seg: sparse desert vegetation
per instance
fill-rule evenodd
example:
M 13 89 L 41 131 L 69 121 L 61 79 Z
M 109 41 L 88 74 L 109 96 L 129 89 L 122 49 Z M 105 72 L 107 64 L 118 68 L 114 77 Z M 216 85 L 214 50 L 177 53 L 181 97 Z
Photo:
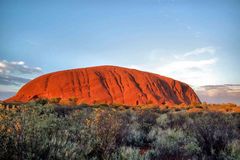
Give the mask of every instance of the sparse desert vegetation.
M 50 103 L 45 100 L 34 101 L 24 104 L 2 104 L 0 111 L 0 159 L 6 160 L 37 159 L 98 159 L 103 160 L 108 159 L 125 160 L 129 159 L 136 160 L 145 160 L 170 159 L 174 160 L 187 159 L 230 159 L 228 160 L 240 159 L 240 113 L 235 111 L 239 109 L 237 105 L 230 104 L 225 104 L 225 108 L 220 106 L 219 110 L 211 109 L 217 105 L 202 104 L 191 106 L 161 107 L 139 107 L 96 105 L 91 106 L 85 105 L 81 105 L 73 107 L 69 106 L 60 106 L 54 102 L 59 100 L 57 98 Z M 223 108 L 229 111 L 221 112 Z

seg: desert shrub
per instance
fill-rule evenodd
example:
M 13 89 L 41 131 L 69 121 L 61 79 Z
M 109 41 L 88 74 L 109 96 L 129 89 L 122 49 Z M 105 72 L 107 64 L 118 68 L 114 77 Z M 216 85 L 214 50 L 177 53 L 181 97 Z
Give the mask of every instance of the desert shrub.
M 76 110 L 72 107 L 66 106 L 60 106 L 58 105 L 54 107 L 54 110 L 58 116 L 60 116 L 64 117 L 70 113 L 74 110 Z
M 139 123 L 138 122 L 139 114 L 135 111 L 131 109 L 127 109 L 123 110 L 119 110 L 120 116 L 122 121 L 124 125 L 122 125 L 121 130 L 121 132 L 120 132 L 122 136 L 121 140 L 121 144 L 123 145 L 130 146 L 140 146 L 144 145 L 143 138 L 144 135 L 142 131 L 141 132 L 141 127 Z
M 138 118 L 138 122 L 140 125 L 142 132 L 145 132 L 143 133 L 148 134 L 151 129 L 152 126 L 156 124 L 156 119 L 158 115 L 158 114 L 153 113 L 155 112 L 147 111 L 143 111 L 139 114 Z
M 160 109 L 159 113 L 164 114 L 165 113 L 169 113 L 171 111 L 168 106 L 166 108 Z
M 177 128 L 186 129 L 188 123 L 192 121 L 192 120 L 188 115 L 188 114 L 183 112 L 183 113 L 181 112 L 179 113 L 172 113 L 168 114 L 168 118 L 169 124 L 167 125 L 171 128 Z
M 37 105 L 44 105 L 48 103 L 48 100 L 43 98 L 39 98 L 37 99 L 33 101 L 35 101 Z
M 144 110 L 142 111 L 141 111 L 140 115 L 139 113 L 138 121 L 140 124 L 155 125 L 156 123 L 156 118 L 158 117 L 158 113 L 157 115 L 156 113 L 151 111 L 152 110 Z M 147 131 L 149 129 L 147 125 L 146 128 Z
M 143 153 L 142 155 L 140 149 L 136 148 L 123 146 L 124 147 L 120 147 L 118 152 L 114 154 L 111 158 L 117 160 L 143 160 L 147 159 L 146 154 L 144 155 Z
M 60 102 L 61 98 L 52 98 L 48 100 L 50 103 L 54 103 L 58 104 Z
M 70 135 L 66 132 L 59 132 L 61 133 L 50 134 L 52 135 L 47 138 L 44 139 L 40 138 L 41 139 L 36 138 L 31 140 L 31 142 L 39 141 L 41 141 L 36 144 L 34 144 L 34 148 L 27 148 L 23 153 L 26 155 L 23 155 L 24 159 L 57 159 L 59 160 L 64 159 L 68 160 L 69 159 L 83 159 L 84 155 L 81 154 L 84 152 L 80 152 L 83 150 L 79 144 L 75 142 L 70 140 Z M 29 144 L 26 144 L 27 147 L 29 147 Z M 34 150 L 32 149 L 37 149 L 38 150 Z
M 157 125 L 162 128 L 168 128 L 168 114 L 164 113 L 164 114 L 159 115 L 156 120 Z
M 72 97 L 73 98 L 68 98 L 67 103 L 67 105 L 72 106 L 76 106 L 78 98 Z
M 188 126 L 187 125 L 191 120 L 191 118 L 187 115 L 189 114 L 180 112 L 178 113 L 167 113 L 159 115 L 156 120 L 158 126 L 162 128 L 162 129 L 173 128 L 179 128 L 184 129 Z
M 48 102 L 48 100 L 44 98 L 33 98 L 33 99 L 25 104 L 25 106 L 32 106 L 33 107 L 46 105 Z
M 189 134 L 193 135 L 197 140 L 201 148 L 201 152 L 202 158 L 208 158 L 212 159 L 221 157 L 221 155 L 228 152 L 228 145 L 238 136 L 235 121 L 231 115 L 229 115 L 218 113 L 205 113 L 207 114 L 202 114 L 197 117 L 194 117 L 193 122 L 190 124 L 189 129 Z
M 127 131 L 124 137 L 123 138 L 124 144 L 128 146 L 143 147 L 144 147 L 148 146 L 150 142 L 148 140 L 147 136 L 150 131 L 152 126 L 155 124 L 156 124 L 156 118 L 158 115 L 159 114 L 150 110 L 143 110 L 137 111 L 139 110 L 133 111 L 135 110 L 130 110 L 126 113 L 125 117 L 129 117 L 128 118 L 124 118 L 128 123 Z
M 188 137 L 182 130 L 178 130 L 172 129 L 163 130 L 160 128 L 154 128 L 149 134 L 149 138 L 154 140 L 153 141 L 152 147 L 153 149 L 149 152 L 150 159 L 179 159 L 183 158 L 185 159 L 193 157 L 195 155 L 197 155 L 200 149 L 196 140 L 192 137 Z
M 91 158 L 95 157 L 99 157 L 101 159 L 106 158 L 104 159 L 108 159 L 113 153 L 117 148 L 118 143 L 121 143 L 121 138 L 122 140 L 121 133 L 121 129 L 123 125 L 122 119 L 120 117 L 118 113 L 113 112 L 106 110 L 96 110 L 96 111 L 92 113 L 91 117 L 88 119 L 86 119 L 86 123 L 90 128 L 94 135 L 94 141 L 96 142 L 93 151 L 89 154 Z
M 135 122 L 136 123 L 132 123 L 129 127 L 128 129 L 128 133 L 125 138 L 124 136 L 125 144 L 129 146 L 141 147 L 147 145 L 145 144 L 147 137 L 147 136 L 143 131 L 142 133 L 141 127 L 139 123 Z

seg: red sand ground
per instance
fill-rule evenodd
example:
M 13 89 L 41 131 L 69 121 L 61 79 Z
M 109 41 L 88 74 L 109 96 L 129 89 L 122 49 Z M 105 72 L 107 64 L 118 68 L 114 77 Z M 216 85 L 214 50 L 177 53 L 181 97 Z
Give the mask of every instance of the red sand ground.
M 36 98 L 45 98 L 49 99 L 56 98 L 61 98 L 61 101 L 69 100 L 69 98 L 76 99 L 77 104 L 85 103 L 90 104 L 102 103 L 111 104 L 121 104 L 134 106 L 139 105 L 164 105 L 183 104 L 200 103 L 199 99 L 193 90 L 186 84 L 182 82 L 169 78 L 155 74 L 131 69 L 113 66 L 97 66 L 99 67 L 82 68 L 62 71 L 46 74 L 31 81 L 22 87 L 15 96 L 14 96 L 4 101 L 9 102 L 26 102 Z

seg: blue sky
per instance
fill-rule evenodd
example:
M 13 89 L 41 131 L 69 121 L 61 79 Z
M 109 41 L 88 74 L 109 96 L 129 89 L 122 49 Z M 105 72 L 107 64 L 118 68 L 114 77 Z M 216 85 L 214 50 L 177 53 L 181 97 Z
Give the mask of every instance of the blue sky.
M 208 102 L 212 95 L 219 96 L 225 87 L 226 96 L 231 96 L 231 101 L 238 103 L 234 99 L 240 99 L 240 76 L 239 72 L 240 48 L 240 2 L 236 0 L 200 0 L 130 0 L 112 1 L 108 0 L 64 1 L 54 1 L 0 0 L 0 87 L 0 99 L 11 92 L 15 92 L 30 79 L 45 73 L 66 69 L 100 65 L 118 65 L 153 72 L 180 80 L 189 84 Z M 214 90 L 206 85 L 216 86 Z M 215 96 L 213 102 L 217 101 Z

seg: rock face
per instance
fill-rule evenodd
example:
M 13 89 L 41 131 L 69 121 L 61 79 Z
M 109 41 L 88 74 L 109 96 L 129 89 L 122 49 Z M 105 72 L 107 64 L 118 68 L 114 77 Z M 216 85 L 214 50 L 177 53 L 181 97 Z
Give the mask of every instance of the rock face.
M 97 67 L 93 67 L 67 70 L 46 74 L 34 79 L 22 87 L 15 96 L 14 96 L 4 101 L 9 102 L 26 102 L 36 98 L 48 98 L 46 99 L 60 98 L 64 100 L 74 99 L 77 104 L 85 103 L 90 104 L 102 103 L 111 104 L 128 105 L 132 106 L 141 105 L 164 105 L 200 103 L 199 99 L 193 90 L 187 84 L 170 78 L 147 72 L 137 70 L 113 66 L 99 66 Z

